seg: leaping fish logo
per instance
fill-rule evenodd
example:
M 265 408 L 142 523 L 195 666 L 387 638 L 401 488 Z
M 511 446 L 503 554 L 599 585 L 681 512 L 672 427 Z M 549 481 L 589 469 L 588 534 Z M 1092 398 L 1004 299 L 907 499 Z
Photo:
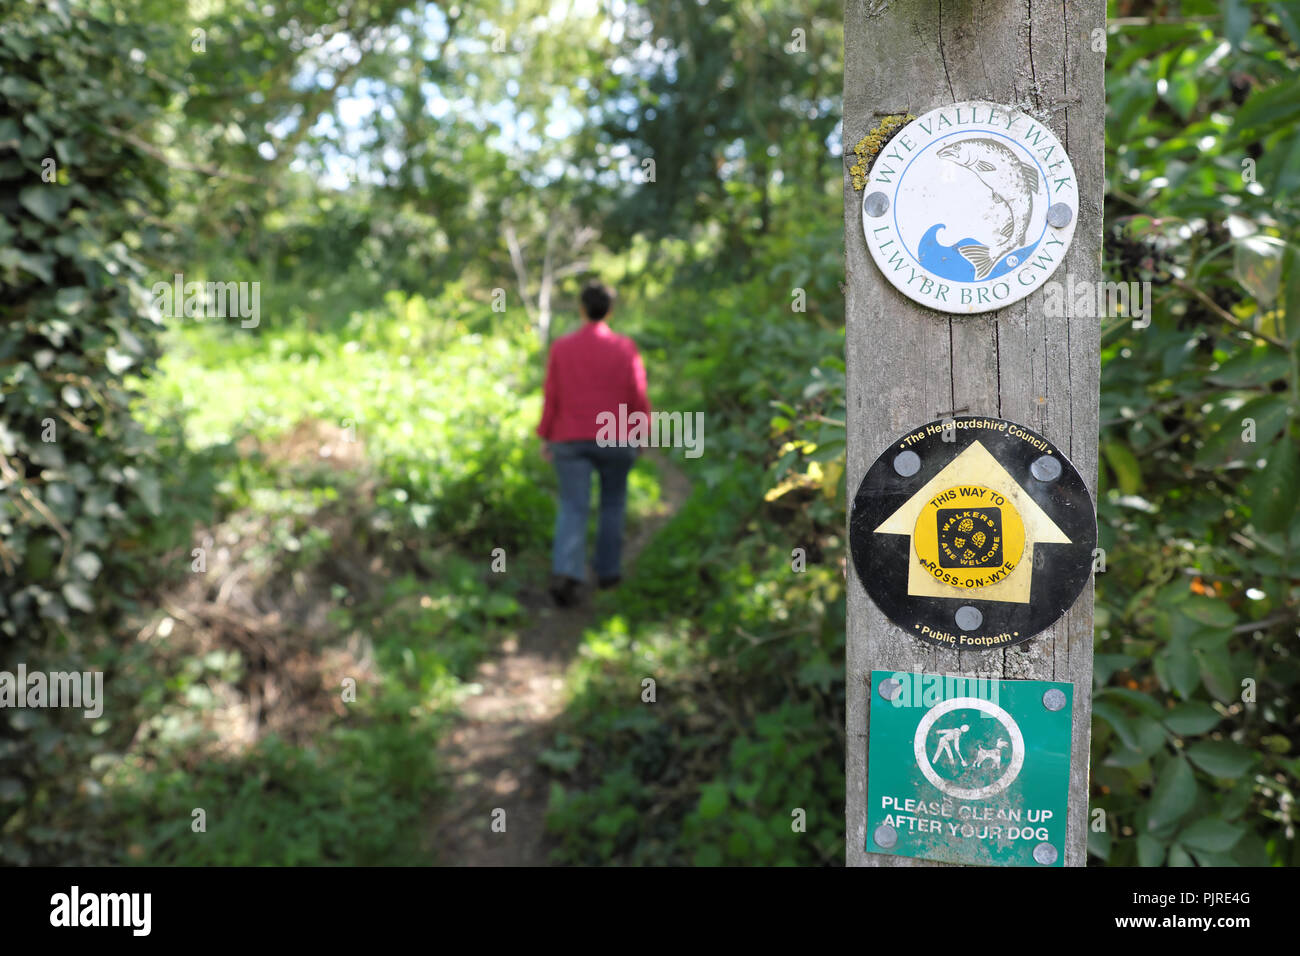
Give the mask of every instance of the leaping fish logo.
M 1022 160 L 1010 147 L 996 140 L 984 138 L 972 138 L 949 144 L 938 151 L 937 157 L 970 170 L 990 192 L 992 201 L 985 219 L 989 226 L 991 239 L 985 244 L 967 244 L 956 249 L 975 269 L 975 280 L 983 280 L 998 264 L 1004 255 L 1025 245 L 1027 232 L 1033 210 L 1033 201 L 1039 190 L 1038 170 L 1033 164 Z

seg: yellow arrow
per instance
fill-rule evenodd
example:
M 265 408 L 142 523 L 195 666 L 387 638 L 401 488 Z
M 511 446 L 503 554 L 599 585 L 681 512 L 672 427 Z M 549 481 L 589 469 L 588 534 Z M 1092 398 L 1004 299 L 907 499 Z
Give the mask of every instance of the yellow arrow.
M 1032 579 L 1034 546 L 1041 544 L 1071 544 L 1070 540 L 981 443 L 976 441 L 966 448 L 875 529 L 875 533 L 905 535 L 909 537 L 908 593 L 912 595 L 971 600 L 989 600 L 1013 603 L 1029 603 Z M 911 538 L 922 510 L 932 498 L 953 487 L 970 485 L 986 487 L 1003 495 L 1019 514 L 1025 530 L 1024 558 L 1008 576 L 986 587 L 966 589 L 937 581 L 920 561 Z

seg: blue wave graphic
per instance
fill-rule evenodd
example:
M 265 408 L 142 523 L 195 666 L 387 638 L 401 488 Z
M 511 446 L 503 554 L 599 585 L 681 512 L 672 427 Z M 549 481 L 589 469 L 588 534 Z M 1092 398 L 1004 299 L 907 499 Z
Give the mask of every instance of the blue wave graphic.
M 917 257 L 920 264 L 933 274 L 954 281 L 973 283 L 975 279 L 975 267 L 957 251 L 962 246 L 980 243 L 974 238 L 966 237 L 949 246 L 942 245 L 936 238 L 937 232 L 945 227 L 945 223 L 937 223 L 927 230 L 920 242 Z M 1040 242 L 1036 241 L 1030 245 L 1006 254 L 983 281 L 1002 276 L 1023 263 Z

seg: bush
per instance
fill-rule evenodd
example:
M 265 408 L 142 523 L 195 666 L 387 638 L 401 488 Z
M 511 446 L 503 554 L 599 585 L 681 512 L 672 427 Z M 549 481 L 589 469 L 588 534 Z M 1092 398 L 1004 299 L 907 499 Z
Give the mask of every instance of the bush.
M 149 566 L 150 526 L 163 510 L 159 463 L 151 442 L 128 414 L 129 395 L 121 380 L 126 371 L 147 374 L 156 357 L 155 328 L 142 284 L 145 258 L 164 238 L 153 221 L 165 183 L 162 168 L 137 137 L 149 124 L 167 95 L 137 56 L 157 40 L 148 31 L 50 3 L 11 5 L 0 33 L 0 95 L 11 107 L 0 120 L 0 277 L 0 311 L 0 534 L 0 634 L 10 666 L 22 661 L 30 669 L 112 670 L 123 654 L 111 632 Z M 59 821 L 79 799 L 77 770 L 103 745 L 102 738 L 67 733 L 81 714 L 5 709 L 0 794 L 0 860 L 54 863 L 63 851 L 51 831 L 22 827 L 34 816 Z

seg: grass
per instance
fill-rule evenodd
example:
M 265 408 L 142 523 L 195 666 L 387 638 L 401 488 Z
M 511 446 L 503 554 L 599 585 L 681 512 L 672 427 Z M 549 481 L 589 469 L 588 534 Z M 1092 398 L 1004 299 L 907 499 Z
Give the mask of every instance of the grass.
M 529 624 L 520 592 L 539 591 L 547 568 L 554 479 L 532 433 L 540 413 L 540 352 L 530 335 L 454 304 L 391 296 L 381 308 L 322 323 L 264 324 L 256 333 L 213 323 L 171 330 L 159 376 L 142 383 L 139 413 L 184 461 L 212 466 L 213 501 L 196 502 L 189 516 L 203 526 L 196 536 L 211 554 L 205 570 L 163 590 L 160 608 L 142 613 L 142 637 L 153 646 L 139 684 L 158 687 L 138 716 L 142 728 L 125 752 L 100 762 L 109 833 L 120 832 L 124 862 L 199 864 L 350 864 L 428 862 L 432 856 L 417 838 L 441 787 L 435 752 L 463 687 L 497 643 Z M 656 472 L 642 465 L 631 478 L 628 505 L 634 521 L 652 510 L 660 494 Z M 505 555 L 505 574 L 491 570 L 497 548 Z

